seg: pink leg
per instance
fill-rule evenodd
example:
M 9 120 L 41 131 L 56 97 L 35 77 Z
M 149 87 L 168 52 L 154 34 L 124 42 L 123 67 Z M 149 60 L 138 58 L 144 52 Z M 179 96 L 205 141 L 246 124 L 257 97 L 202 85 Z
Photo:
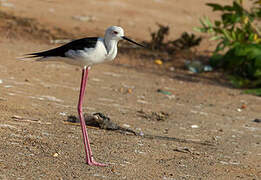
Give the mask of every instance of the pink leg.
M 88 165 L 99 166 L 107 166 L 104 164 L 98 163 L 94 161 L 90 145 L 87 132 L 86 126 L 82 111 L 82 107 L 85 91 L 85 89 L 87 82 L 89 67 L 85 67 L 82 71 L 82 76 L 80 92 L 78 106 L 78 110 L 80 121 L 83 137 L 84 146 L 86 155 L 86 162 Z

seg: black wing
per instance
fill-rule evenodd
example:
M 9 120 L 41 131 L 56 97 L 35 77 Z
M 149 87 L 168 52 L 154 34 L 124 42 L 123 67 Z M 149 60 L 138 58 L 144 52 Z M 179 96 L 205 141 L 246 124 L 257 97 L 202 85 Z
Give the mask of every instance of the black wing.
M 55 56 L 66 57 L 65 53 L 69 51 L 70 50 L 82 50 L 85 48 L 93 48 L 95 47 L 98 40 L 98 37 L 88 37 L 90 38 L 85 38 L 79 39 L 72 41 L 71 42 L 56 48 L 50 50 L 39 52 L 28 54 L 27 55 L 31 56 L 28 58 L 41 57 L 51 57 Z

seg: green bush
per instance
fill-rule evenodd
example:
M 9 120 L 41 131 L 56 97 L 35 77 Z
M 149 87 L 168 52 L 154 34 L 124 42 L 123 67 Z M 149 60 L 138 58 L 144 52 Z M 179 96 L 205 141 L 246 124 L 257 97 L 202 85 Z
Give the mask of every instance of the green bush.
M 221 16 L 220 20 L 216 20 L 212 23 L 210 19 L 207 16 L 200 20 L 202 27 L 195 28 L 197 31 L 212 34 L 211 40 L 217 40 L 218 42 L 217 46 L 210 60 L 211 65 L 217 68 L 222 68 L 230 73 L 231 82 L 237 87 L 256 88 L 261 88 L 261 37 L 260 28 L 257 23 L 260 22 L 261 14 L 261 1 L 259 0 L 252 1 L 252 5 L 249 11 L 243 7 L 243 0 L 234 0 L 232 5 L 222 5 L 214 3 L 207 3 L 207 6 L 211 7 L 213 11 L 217 11 L 221 12 Z
M 223 55 L 216 54 L 211 57 L 210 61 L 212 66 L 219 66 L 221 67 L 231 74 L 230 78 L 233 84 L 237 87 L 243 87 L 250 88 L 261 87 L 261 44 L 247 44 L 235 43 L 233 47 L 232 47 Z

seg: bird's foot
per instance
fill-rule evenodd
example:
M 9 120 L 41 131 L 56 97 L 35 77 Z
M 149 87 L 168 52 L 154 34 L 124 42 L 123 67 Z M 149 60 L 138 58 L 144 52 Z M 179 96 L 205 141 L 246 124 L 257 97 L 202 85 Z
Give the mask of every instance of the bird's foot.
M 93 160 L 88 162 L 87 160 L 87 164 L 91 166 L 95 166 L 102 167 L 109 166 L 107 164 L 99 163 Z

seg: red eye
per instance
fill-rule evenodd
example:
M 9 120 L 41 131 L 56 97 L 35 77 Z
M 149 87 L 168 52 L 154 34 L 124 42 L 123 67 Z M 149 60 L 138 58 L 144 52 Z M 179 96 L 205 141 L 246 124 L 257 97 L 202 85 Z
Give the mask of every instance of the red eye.
M 118 34 L 118 32 L 117 31 L 113 31 L 113 34 Z

